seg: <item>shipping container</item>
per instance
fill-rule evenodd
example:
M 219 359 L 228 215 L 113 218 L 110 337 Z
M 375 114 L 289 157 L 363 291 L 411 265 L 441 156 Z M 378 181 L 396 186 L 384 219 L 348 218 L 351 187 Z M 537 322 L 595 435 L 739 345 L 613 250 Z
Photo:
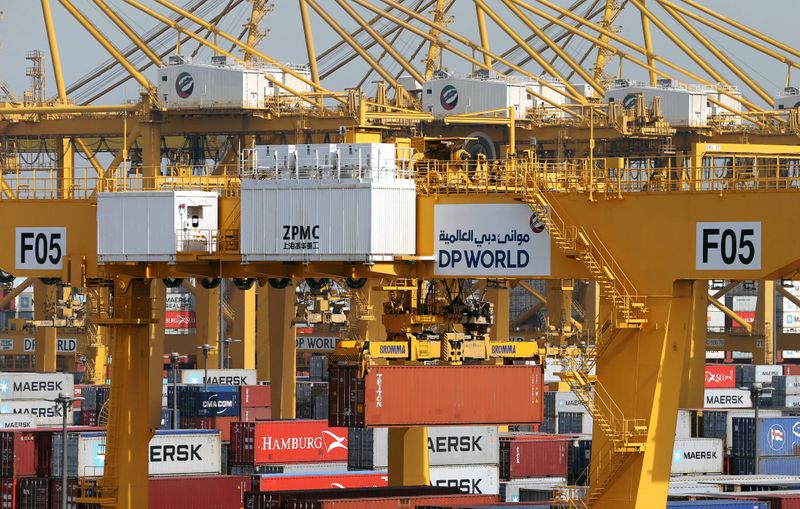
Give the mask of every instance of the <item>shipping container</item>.
M 74 378 L 72 374 L 52 373 L 14 373 L 2 372 L 0 376 L 0 396 L 4 403 L 10 400 L 45 400 L 54 399 L 61 394 L 74 394 Z
M 671 471 L 671 475 L 692 474 L 702 474 L 723 473 L 724 453 L 723 440 L 714 438 L 676 438 L 674 444 Z
M 240 509 L 244 507 L 244 493 L 250 489 L 252 480 L 247 476 L 233 476 L 216 475 L 208 476 L 155 477 L 149 479 L 149 509 L 195 509 L 199 508 L 218 509 Z
M 497 465 L 464 465 L 430 466 L 430 474 L 431 486 L 437 486 L 454 487 L 465 493 L 499 495 L 499 471 Z
M 758 493 L 758 498 L 769 502 L 770 506 L 770 509 L 800 509 L 800 492 L 796 492 L 793 494 L 780 494 Z
M 243 262 L 279 260 L 284 261 L 349 261 L 358 262 L 391 261 L 396 256 L 414 255 L 416 250 L 416 186 L 412 179 L 380 180 L 321 180 L 305 178 L 294 180 L 243 180 L 241 186 L 241 249 Z M 352 221 L 352 217 L 358 217 L 360 221 Z
M 18 509 L 16 493 L 17 495 L 17 479 L 0 478 L 0 509 Z
M 567 448 L 568 460 L 568 471 L 567 480 L 570 485 L 589 485 L 589 468 L 591 460 L 591 449 L 592 445 L 591 434 L 586 438 L 577 438 L 568 442 Z
M 242 407 L 239 420 L 242 422 L 254 422 L 262 420 L 267 420 L 271 419 L 271 407 Z
M 221 473 L 221 444 L 219 432 L 213 431 L 189 430 L 159 430 L 151 440 L 149 447 L 149 474 L 154 475 L 182 475 L 215 474 Z M 69 477 L 98 477 L 103 475 L 106 451 L 106 433 L 89 432 L 68 434 L 67 460 Z M 55 477 L 60 477 L 62 469 L 62 435 L 54 432 L 52 439 L 51 473 Z
M 494 426 L 445 426 L 445 427 L 428 427 L 428 448 L 429 462 L 430 466 L 447 465 L 497 464 L 499 460 L 498 428 Z M 348 469 L 353 470 L 370 470 L 388 468 L 388 428 L 349 428 L 348 433 Z
M 800 395 L 795 395 L 773 394 L 772 403 L 773 408 L 780 408 L 793 409 L 800 408 Z
M 789 375 L 785 376 L 774 376 L 772 385 L 776 393 L 783 393 L 787 395 L 795 395 L 800 394 L 800 375 Z
M 259 491 L 276 491 L 309 490 L 337 488 L 345 489 L 350 488 L 383 487 L 388 485 L 388 473 L 384 471 L 363 473 L 349 472 L 338 472 L 303 474 L 275 474 L 261 475 L 259 479 Z
M 748 410 L 729 410 L 725 412 L 726 416 L 726 448 L 734 448 L 733 439 L 733 418 L 749 418 L 753 419 L 755 414 L 754 409 Z M 780 417 L 782 414 L 780 410 L 767 409 L 761 408 L 759 411 L 759 416 L 763 418 L 774 417 Z
M 354 367 L 338 367 L 330 369 L 330 386 L 329 420 L 333 425 L 350 427 L 367 426 L 399 426 L 479 424 L 523 424 L 542 422 L 542 371 L 540 366 L 516 365 L 477 366 L 373 366 L 363 378 L 358 377 L 358 369 Z M 491 388 L 498 386 L 516 387 L 514 391 L 497 391 Z M 430 391 L 430 387 L 437 387 L 437 391 Z
M 49 509 L 49 480 L 46 478 L 28 477 L 17 479 L 17 486 L 16 501 L 17 505 L 16 509 Z
M 752 408 L 752 403 L 750 393 L 739 389 L 705 389 L 704 393 L 705 399 L 704 408 L 709 409 L 747 408 Z
M 592 421 L 591 417 L 588 413 L 580 412 L 561 412 L 557 414 L 557 433 L 570 435 L 575 434 L 591 433 L 592 429 L 590 424 Z
M 0 477 L 9 478 L 27 476 L 35 476 L 37 473 L 37 464 L 36 433 L 29 431 L 2 431 L 0 434 Z
M 566 486 L 568 480 L 564 477 L 548 477 L 544 478 L 530 478 L 516 479 L 505 482 L 501 482 L 500 496 L 502 501 L 507 502 L 520 502 L 520 489 L 551 489 Z
M 676 429 L 675 438 L 688 438 L 692 437 L 692 423 L 693 415 L 691 411 L 685 410 L 678 410 L 676 424 Z
M 705 509 L 770 509 L 768 503 L 755 501 L 713 500 L 706 500 L 705 499 L 690 501 L 669 501 L 667 504 L 667 509 L 680 509 L 684 508 Z
M 208 385 L 233 386 L 255 385 L 257 381 L 256 370 L 248 369 L 207 369 L 208 377 L 205 381 Z M 181 371 L 181 383 L 186 384 L 195 384 L 204 385 L 205 369 L 187 369 Z
M 514 436 L 502 436 L 500 442 L 500 477 L 505 480 L 529 477 L 566 477 L 568 472 L 567 448 L 569 440 L 562 436 L 532 435 L 518 435 Z
M 181 429 L 190 430 L 215 430 L 219 432 L 220 438 L 223 442 L 229 442 L 231 439 L 231 424 L 239 421 L 239 417 L 207 417 L 185 418 L 181 417 Z
M 771 417 L 771 418 L 759 418 L 759 431 L 760 453 L 764 456 L 796 456 L 800 457 L 800 417 Z
M 43 400 L 4 400 L 0 402 L 0 414 L 33 416 L 36 420 L 37 426 L 46 427 L 63 425 L 62 408 L 51 401 Z M 73 422 L 74 418 L 71 406 L 67 411 L 67 423 Z
M 102 263 L 116 262 L 155 261 L 174 262 L 177 253 L 186 251 L 209 252 L 216 251 L 215 233 L 218 228 L 218 194 L 214 192 L 180 190 L 182 191 L 150 191 L 98 193 L 97 204 L 98 260 Z
M 242 385 L 240 388 L 240 396 L 241 406 L 244 408 L 253 408 L 270 407 L 272 406 L 271 397 L 271 386 L 267 385 Z
M 790 376 L 800 376 L 800 365 L 796 364 L 784 364 L 783 366 L 785 375 Z
M 736 367 L 732 365 L 710 364 L 705 366 L 705 388 L 714 388 L 718 389 L 725 388 L 736 388 Z
M 62 483 L 61 478 L 53 478 L 50 480 L 49 505 L 49 509 L 61 509 Z M 81 496 L 81 489 L 78 479 L 74 478 L 68 478 L 67 483 L 67 509 L 79 509 L 75 499 Z
M 252 423 L 235 422 L 231 429 L 231 460 L 233 464 L 244 465 L 279 463 L 323 462 L 327 461 L 340 462 L 347 460 L 348 446 L 348 429 L 327 426 L 327 421 L 300 420 L 288 421 L 277 420 Z
M 329 490 L 253 493 L 246 494 L 245 506 L 249 509 L 270 509 L 276 507 L 288 509 L 336 509 L 340 508 L 353 509 L 415 509 L 419 507 L 444 505 L 463 504 L 475 505 L 497 503 L 498 497 L 494 495 L 453 494 L 454 488 L 416 487 L 367 488 L 344 490 Z
M 759 467 L 759 475 L 772 475 L 797 476 L 800 471 L 800 455 L 796 456 L 762 456 L 758 461 Z
M 342 472 L 347 471 L 347 464 L 343 462 L 324 462 L 320 463 L 303 463 L 281 464 L 247 465 L 239 465 L 231 464 L 231 471 L 237 475 L 254 475 L 277 474 L 291 474 L 295 475 L 308 474 L 333 473 Z

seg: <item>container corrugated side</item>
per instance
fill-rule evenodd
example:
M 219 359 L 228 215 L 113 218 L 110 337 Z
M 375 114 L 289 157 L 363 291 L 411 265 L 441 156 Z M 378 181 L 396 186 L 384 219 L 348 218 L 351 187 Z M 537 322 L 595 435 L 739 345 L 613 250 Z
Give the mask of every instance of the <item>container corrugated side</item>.
M 796 417 L 783 417 L 759 418 L 759 432 L 760 452 L 762 456 L 796 456 L 800 459 L 800 416 Z
M 520 489 L 526 488 L 539 489 L 551 489 L 559 487 L 564 487 L 567 483 L 566 477 L 548 477 L 546 478 L 529 478 L 517 479 L 501 482 L 500 489 L 500 494 L 502 501 L 509 503 L 519 502 L 520 498 Z
M 374 366 L 360 379 L 356 369 L 347 367 L 330 368 L 330 382 L 329 419 L 331 423 L 340 426 L 378 426 L 514 424 L 538 423 L 542 421 L 542 372 L 540 366 Z M 496 391 L 491 388 L 498 386 L 516 387 L 514 391 Z M 437 387 L 438 391 L 430 391 L 430 387 Z M 419 398 L 418 394 L 426 394 L 426 398 Z
M 553 436 L 549 437 L 517 436 L 519 437 L 502 437 L 500 443 L 500 477 L 505 480 L 529 477 L 544 477 L 548 476 L 561 477 L 566 477 L 568 473 L 568 462 L 567 453 L 568 439 L 564 437 Z
M 217 475 L 213 476 L 191 476 L 150 478 L 149 483 L 149 509 L 194 509 L 202 507 L 212 507 L 216 509 L 241 509 L 244 505 L 244 493 L 251 488 L 251 479 L 247 476 L 230 476 Z
M 724 456 L 723 440 L 710 438 L 681 438 L 674 441 L 671 475 L 688 474 L 706 474 L 723 472 Z
M 446 466 L 434 466 L 430 467 L 430 478 L 432 486 L 439 486 L 454 487 L 466 493 L 495 495 L 499 494 L 499 471 L 497 465 L 450 465 Z
M 385 470 L 380 472 L 331 472 L 307 474 L 269 474 L 260 476 L 259 481 L 260 491 L 275 491 L 308 490 L 338 488 L 345 489 L 388 486 L 388 474 Z

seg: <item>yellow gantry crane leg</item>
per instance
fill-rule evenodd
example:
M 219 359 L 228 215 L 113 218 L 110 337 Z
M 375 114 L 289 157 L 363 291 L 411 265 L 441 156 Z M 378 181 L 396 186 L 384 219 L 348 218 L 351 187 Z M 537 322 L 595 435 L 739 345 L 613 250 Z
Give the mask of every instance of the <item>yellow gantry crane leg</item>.
M 51 373 L 56 371 L 57 341 L 57 329 L 53 327 L 36 326 L 36 336 L 35 348 L 35 371 L 42 373 Z M 34 281 L 34 321 L 53 319 L 53 316 L 48 316 L 48 308 L 56 302 L 58 294 L 58 288 L 53 285 L 47 285 L 38 279 Z
M 109 418 L 107 429 L 106 457 L 100 505 L 128 509 L 148 507 L 148 444 L 160 420 L 160 383 L 162 364 L 165 288 L 160 282 L 116 277 L 115 281 L 114 302 L 114 316 L 103 323 L 112 329 L 111 353 L 113 361 Z
M 230 368 L 241 369 L 255 369 L 256 365 L 256 285 L 246 290 L 240 290 L 231 286 L 231 305 L 235 312 L 230 337 L 235 341 L 226 347 L 225 355 L 230 358 Z M 227 353 L 230 347 L 230 354 Z
M 760 345 L 756 342 L 753 353 L 753 364 L 775 364 L 775 322 L 774 318 L 775 314 L 775 282 L 772 280 L 763 280 L 758 282 L 757 304 L 753 329 L 763 335 L 763 339 Z
M 388 462 L 389 486 L 421 486 L 430 484 L 427 432 L 427 427 L 408 427 L 404 428 L 389 428 L 388 433 Z
M 256 305 L 256 351 L 255 368 L 257 372 L 257 380 L 271 380 L 270 356 L 269 311 L 269 287 L 266 286 L 257 288 Z
M 219 336 L 219 323 L 220 287 L 206 289 L 200 285 L 199 280 L 193 289 L 196 303 L 196 330 L 195 339 L 197 347 L 207 344 L 215 348 L 209 351 L 207 359 L 209 369 L 219 368 L 219 350 L 217 349 Z M 197 367 L 203 369 L 205 361 L 200 351 L 196 347 L 192 353 L 197 355 L 198 363 Z
M 293 419 L 296 415 L 296 396 L 295 392 L 296 368 L 296 330 L 291 321 L 295 318 L 295 286 L 290 285 L 283 289 L 275 289 L 269 286 L 268 293 L 269 356 L 272 393 L 272 418 Z

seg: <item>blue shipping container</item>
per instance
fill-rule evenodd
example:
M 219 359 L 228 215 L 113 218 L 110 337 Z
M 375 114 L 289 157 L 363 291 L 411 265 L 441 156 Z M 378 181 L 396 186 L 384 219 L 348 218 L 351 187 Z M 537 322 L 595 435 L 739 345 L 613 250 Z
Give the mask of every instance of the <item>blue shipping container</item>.
M 240 396 L 238 392 L 219 392 L 210 390 L 207 392 L 189 393 L 190 408 L 193 412 L 181 414 L 185 416 L 210 417 L 238 417 L 240 414 Z
M 167 430 L 172 429 L 172 410 L 167 408 L 162 408 L 161 419 L 160 430 Z
M 759 473 L 762 475 L 787 475 L 796 476 L 800 471 L 800 456 L 794 457 L 762 457 L 759 462 Z
M 760 419 L 760 428 L 759 432 L 760 438 L 760 456 L 800 456 L 800 417 L 777 417 Z
M 747 501 L 721 500 L 697 500 L 695 501 L 673 501 L 667 503 L 667 509 L 690 508 L 703 509 L 703 508 L 726 509 L 769 509 L 769 502 Z

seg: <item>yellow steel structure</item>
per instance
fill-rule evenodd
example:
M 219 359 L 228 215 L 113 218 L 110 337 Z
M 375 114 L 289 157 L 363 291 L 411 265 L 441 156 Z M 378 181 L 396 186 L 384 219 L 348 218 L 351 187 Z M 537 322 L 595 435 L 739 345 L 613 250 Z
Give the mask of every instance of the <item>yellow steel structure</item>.
M 542 357 L 583 340 L 581 355 L 567 355 L 562 377 L 595 417 L 590 489 L 587 497 L 569 500 L 574 507 L 661 508 L 666 498 L 677 408 L 701 406 L 709 301 L 742 327 L 708 339 L 755 352 L 755 359 L 771 362 L 774 346 L 800 342 L 774 324 L 774 281 L 793 278 L 800 267 L 800 246 L 783 232 L 792 230 L 791 210 L 800 186 L 800 109 L 774 111 L 769 88 L 716 48 L 706 30 L 792 68 L 800 53 L 789 45 L 690 0 L 641 0 L 593 2 L 582 16 L 580 0 L 567 7 L 550 0 L 463 1 L 476 14 L 477 42 L 449 25 L 456 1 L 343 0 L 326 6 L 314 0 L 298 1 L 311 79 L 258 46 L 266 2 L 249 2 L 246 28 L 238 38 L 220 26 L 241 2 L 233 1 L 216 14 L 201 0 L 188 7 L 165 0 L 123 0 L 163 28 L 153 36 L 139 34 L 103 0 L 93 1 L 126 38 L 114 40 L 68 0 L 58 2 L 113 57 L 107 65 L 70 87 L 65 84 L 50 1 L 40 0 L 57 90 L 57 99 L 36 104 L 0 104 L 0 208 L 5 218 L 0 235 L 12 249 L 0 252 L 0 269 L 17 277 L 58 279 L 74 288 L 90 288 L 98 302 L 92 313 L 98 339 L 106 338 L 114 364 L 105 479 L 87 499 L 108 506 L 136 508 L 147 506 L 146 444 L 157 425 L 164 315 L 164 278 L 276 278 L 298 282 L 305 277 L 369 278 L 367 296 L 353 295 L 369 325 L 352 328 L 353 342 L 343 342 L 341 354 L 405 363 L 443 357 L 443 343 L 407 336 L 417 325 L 448 323 L 439 316 L 385 314 L 377 321 L 374 300 L 399 289 L 378 280 L 434 281 L 434 204 L 527 203 L 551 238 L 550 290 L 539 299 L 548 302 L 552 337 L 518 343 L 508 341 L 506 288 L 494 288 L 489 296 L 503 316 L 487 338 L 464 340 L 463 357 L 449 355 L 447 361 Z M 410 139 L 419 150 L 413 167 L 418 190 L 416 254 L 404 259 L 367 265 L 262 262 L 243 264 L 238 245 L 239 177 L 234 148 L 217 158 L 211 170 L 201 162 L 187 169 L 179 163 L 191 136 L 216 144 L 217 136 L 229 140 L 256 140 L 260 143 L 349 142 Z M 97 191 L 200 189 L 219 191 L 221 212 L 216 253 L 179 253 L 175 263 L 126 263 L 97 265 Z M 165 46 L 169 32 L 177 34 L 176 52 L 184 43 L 252 65 L 265 62 L 301 82 L 313 92 L 303 93 L 267 76 L 281 92 L 264 110 L 172 112 L 160 104 L 144 71 L 170 53 L 152 49 Z M 273 415 L 294 417 L 295 335 L 295 291 L 291 285 L 243 291 L 235 308 L 244 309 L 243 344 L 236 357 L 273 383 Z M 440 123 L 400 86 L 401 74 L 422 82 L 460 64 L 500 77 L 512 74 L 538 84 L 527 92 L 564 115 L 547 116 L 538 108 L 518 114 L 514 107 L 449 117 Z M 608 83 L 604 70 L 615 56 L 620 61 L 617 77 L 625 77 L 623 63 L 647 72 L 650 82 L 673 77 L 698 83 L 720 94 L 708 102 L 728 111 L 738 122 L 688 129 L 667 124 L 658 101 L 637 100 L 634 109 L 598 101 Z M 760 223 L 760 264 L 743 268 L 699 268 L 696 236 L 700 223 Z M 61 269 L 36 270 L 17 267 L 15 227 L 65 227 L 68 236 Z M 391 431 L 391 484 L 428 482 L 424 428 Z M 144 91 L 137 104 L 75 105 L 70 95 L 115 70 L 136 81 Z M 760 281 L 756 319 L 752 324 L 719 301 L 732 284 L 709 296 L 709 280 Z M 364 91 L 333 92 L 321 81 L 352 70 L 350 64 L 381 76 L 372 101 Z M 218 291 L 199 291 L 201 315 L 196 341 L 213 344 L 219 336 Z M 36 368 L 41 371 L 55 370 L 56 328 L 37 327 Z M 641 21 L 641 39 L 622 36 L 613 24 L 623 9 L 633 9 Z M 589 323 L 575 323 L 570 290 L 575 281 L 590 281 L 584 305 Z M 313 28 L 319 19 L 338 37 L 331 47 L 317 53 Z M 488 139 L 497 157 L 467 158 L 476 133 Z M 689 58 L 683 66 L 658 53 L 652 41 L 665 40 Z M 56 290 L 35 278 L 38 320 Z M 580 40 L 598 52 L 592 64 L 568 49 L 570 40 Z M 104 380 L 105 345 L 96 339 L 95 380 Z M 571 83 L 574 75 L 591 86 L 591 99 Z M 55 154 L 52 163 L 24 162 L 31 155 Z M 89 168 L 75 166 L 76 153 L 86 155 Z M 778 284 L 777 293 L 797 304 L 797 298 Z M 739 113 L 721 98 L 737 100 L 744 111 Z M 113 284 L 113 306 L 101 289 Z M 380 323 L 388 324 L 391 338 L 380 337 Z M 88 90 L 89 103 L 107 90 Z M 138 411 L 144 395 L 149 411 Z M 740 98 L 730 85 L 742 86 Z

